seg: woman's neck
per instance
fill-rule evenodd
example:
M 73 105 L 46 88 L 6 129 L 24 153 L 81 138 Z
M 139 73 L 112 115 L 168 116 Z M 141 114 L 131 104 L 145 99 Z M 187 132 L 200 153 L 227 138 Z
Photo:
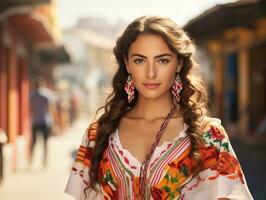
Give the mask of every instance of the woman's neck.
M 171 95 L 167 95 L 169 96 L 163 96 L 165 97 L 154 99 L 156 98 L 149 98 L 149 99 L 142 96 L 139 96 L 136 104 L 129 112 L 127 116 L 129 118 L 139 119 L 147 121 L 153 121 L 154 119 L 165 118 L 170 111 L 173 105 L 173 101 Z

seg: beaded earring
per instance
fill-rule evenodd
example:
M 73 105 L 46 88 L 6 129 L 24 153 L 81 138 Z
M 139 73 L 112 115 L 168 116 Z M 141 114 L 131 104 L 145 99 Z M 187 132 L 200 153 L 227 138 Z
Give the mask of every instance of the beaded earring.
M 182 89 L 182 84 L 181 79 L 179 75 L 179 73 L 177 73 L 174 83 L 172 85 L 172 93 L 178 103 L 180 100 L 180 93 Z
M 134 84 L 130 74 L 129 73 L 127 80 L 127 81 L 124 88 L 126 92 L 128 95 L 128 103 L 130 103 L 134 98 L 135 97 L 134 90 L 135 86 L 134 88 Z

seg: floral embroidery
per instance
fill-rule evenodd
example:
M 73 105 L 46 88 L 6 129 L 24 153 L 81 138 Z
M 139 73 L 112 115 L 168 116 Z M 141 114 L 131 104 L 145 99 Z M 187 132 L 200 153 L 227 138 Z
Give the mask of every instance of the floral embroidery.
M 225 137 L 220 131 L 217 127 L 211 126 L 210 130 L 209 131 L 211 134 L 212 132 L 211 137 L 212 138 L 218 140 L 223 140 Z
M 225 132 L 222 128 L 218 128 L 213 126 L 211 126 L 209 130 L 202 135 L 205 135 L 205 140 L 207 144 L 212 145 L 206 148 L 211 148 L 213 152 L 213 156 L 208 157 L 213 158 L 213 162 L 207 162 L 208 163 L 213 163 L 214 167 L 210 169 L 217 171 L 217 175 L 209 177 L 209 179 L 213 180 L 217 178 L 221 175 L 233 180 L 239 178 L 242 183 L 244 184 L 244 182 L 242 170 L 238 161 L 231 151 L 229 141 Z M 201 151 L 204 158 L 204 163 L 206 163 L 206 156 L 208 154 L 203 148 Z M 217 149 L 217 144 L 219 144 L 218 148 Z
M 161 200 L 162 198 L 162 191 L 159 189 L 155 187 L 152 187 L 151 190 L 151 194 L 154 199 L 156 199 Z
M 88 141 L 92 141 L 96 139 L 96 136 L 98 124 L 99 123 L 95 122 L 93 123 L 89 126 L 89 127 L 87 131 L 88 135 L 87 133 L 88 139 Z
M 217 167 L 217 171 L 220 175 L 227 176 L 227 178 L 233 179 L 240 178 L 241 182 L 244 183 L 243 176 L 239 163 L 237 159 L 227 152 L 221 152 L 220 155 L 219 159 L 219 163 Z
M 202 134 L 206 143 L 199 146 L 199 150 L 203 163 L 203 167 L 202 171 L 208 169 L 216 171 L 217 175 L 208 177 L 209 180 L 215 180 L 221 175 L 233 180 L 239 178 L 243 184 L 243 175 L 238 161 L 233 155 L 230 151 L 229 146 L 229 142 L 226 135 L 219 128 L 215 126 L 210 126 L 209 130 Z M 181 189 L 192 177 L 193 169 L 197 162 L 188 156 L 190 149 L 189 147 L 180 157 L 176 159 L 169 163 L 167 168 L 165 168 L 165 174 L 160 182 L 155 186 L 151 188 L 151 193 L 154 199 L 166 199 L 170 199 L 178 197 L 181 193 Z M 201 177 L 199 180 L 203 181 L 207 179 Z M 195 184 L 193 188 L 195 188 Z
M 108 199 L 110 198 L 115 200 L 118 199 L 118 192 L 116 188 L 117 188 L 117 181 L 115 178 L 115 176 L 111 168 L 110 162 L 109 161 L 106 155 L 106 150 L 103 155 L 103 159 L 101 160 L 100 165 L 98 176 L 102 185 L 102 187 L 105 192 L 104 196 Z
M 219 152 L 218 148 L 217 148 L 214 146 L 208 146 L 202 145 L 199 149 L 200 154 L 203 162 L 203 170 L 210 168 L 215 168 L 218 162 Z
M 96 134 L 97 124 L 96 122 L 90 125 L 84 136 L 82 143 L 79 148 L 76 154 L 75 163 L 75 164 L 72 168 L 72 170 L 74 173 L 79 175 L 82 179 L 84 183 L 88 186 L 89 184 L 88 180 L 85 179 L 85 173 L 88 173 L 88 170 L 91 166 L 91 159 L 93 147 L 93 144 L 92 144 L 96 138 Z M 82 164 L 83 166 L 84 167 L 80 169 L 77 165 L 78 164 Z
M 152 196 L 154 199 L 158 199 L 158 195 L 160 195 L 162 200 L 163 199 L 168 199 L 168 198 L 172 199 L 177 197 L 180 196 L 181 192 L 181 187 L 188 179 L 188 178 L 192 176 L 193 167 L 195 166 L 195 161 L 190 158 L 189 156 L 190 148 L 189 148 L 185 151 L 184 151 L 182 155 L 168 164 L 164 171 L 165 171 L 161 181 L 153 187 L 152 186 L 151 192 Z
M 151 193 L 146 196 L 157 200 L 176 199 L 185 199 L 187 192 L 193 193 L 198 187 L 208 181 L 214 181 L 221 177 L 225 177 L 229 180 L 235 181 L 239 178 L 240 182 L 234 182 L 237 184 L 241 183 L 244 184 L 244 176 L 239 163 L 234 153 L 226 133 L 221 125 L 210 125 L 207 131 L 202 133 L 203 142 L 199 147 L 199 151 L 203 165 L 202 171 L 197 176 L 193 177 L 194 170 L 197 164 L 196 160 L 192 159 L 190 156 L 191 147 L 189 138 L 176 146 L 173 145 L 173 150 L 170 148 L 165 151 L 166 152 L 159 157 L 164 157 L 168 159 L 163 166 L 159 174 L 153 174 L 154 170 L 151 172 L 149 181 L 153 176 L 157 176 L 153 184 L 146 183 Z M 109 151 L 105 150 L 102 159 L 100 163 L 98 177 L 102 192 L 103 199 L 113 199 L 115 200 L 121 197 L 123 199 L 132 199 L 137 200 L 141 198 L 138 196 L 139 188 L 139 177 L 134 175 L 133 173 L 127 173 L 127 169 L 123 168 L 124 164 L 118 161 L 127 157 L 116 152 L 108 145 Z M 97 123 L 92 123 L 87 132 L 88 132 L 77 153 L 74 166 L 71 171 L 75 174 L 80 174 L 76 177 L 81 177 L 82 182 L 86 185 L 88 185 L 88 181 L 85 176 L 88 172 L 88 170 L 91 165 L 90 159 L 91 159 L 93 147 L 96 137 Z M 176 152 L 180 151 L 180 154 L 175 153 L 170 160 L 169 156 L 175 151 Z M 159 159 L 157 162 L 163 162 L 163 159 Z M 119 181 L 117 176 L 118 172 L 120 174 Z M 130 172 L 130 166 L 126 166 L 128 169 Z M 156 162 L 153 166 L 158 166 Z

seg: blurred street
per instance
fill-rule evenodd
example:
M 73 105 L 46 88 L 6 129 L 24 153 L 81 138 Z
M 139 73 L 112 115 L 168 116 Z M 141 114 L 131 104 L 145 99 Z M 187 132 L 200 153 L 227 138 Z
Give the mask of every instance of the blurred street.
M 76 121 L 65 133 L 58 136 L 52 136 L 49 140 L 49 146 L 48 167 L 44 170 L 41 165 L 42 161 L 42 142 L 40 139 L 36 146 L 36 151 L 34 155 L 34 159 L 33 163 L 32 170 L 20 170 L 16 173 L 8 175 L 2 184 L 0 188 L 0 200 L 13 200 L 17 199 L 30 200 L 56 200 L 69 200 L 74 199 L 64 193 L 64 188 L 67 181 L 70 170 L 72 164 L 72 160 L 71 155 L 78 147 L 87 124 L 88 118 L 84 117 Z

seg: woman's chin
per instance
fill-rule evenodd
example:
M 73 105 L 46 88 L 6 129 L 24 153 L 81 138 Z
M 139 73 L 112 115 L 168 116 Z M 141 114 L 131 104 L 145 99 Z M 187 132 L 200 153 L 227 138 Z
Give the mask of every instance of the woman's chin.
M 160 91 L 142 91 L 144 92 L 139 93 L 141 92 L 138 93 L 142 95 L 140 96 L 142 96 L 146 99 L 158 99 L 163 96 L 164 93 Z

